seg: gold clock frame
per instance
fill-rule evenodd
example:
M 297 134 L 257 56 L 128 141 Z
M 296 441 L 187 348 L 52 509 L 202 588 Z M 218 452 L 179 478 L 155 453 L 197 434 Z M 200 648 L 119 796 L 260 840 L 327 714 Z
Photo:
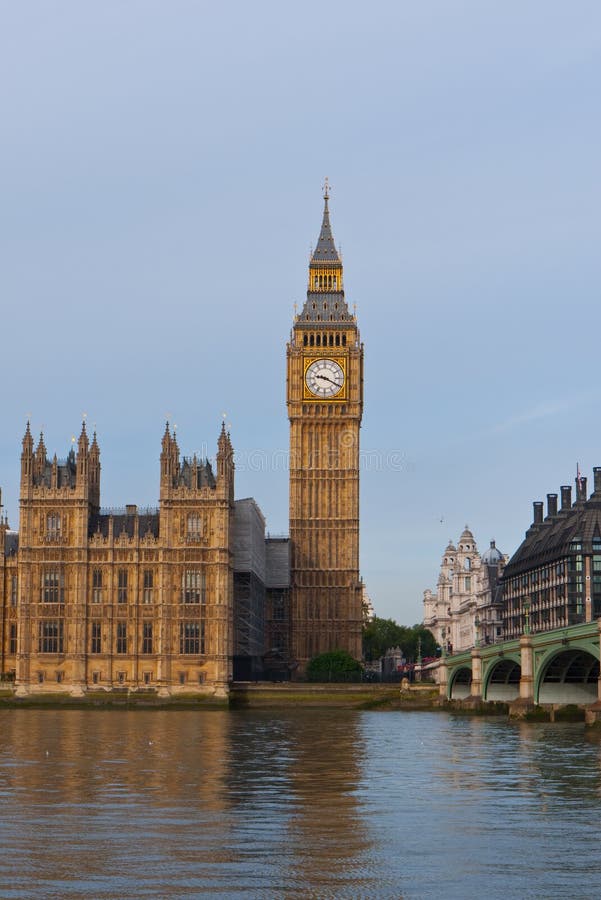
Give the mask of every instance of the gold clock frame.
M 348 394 L 347 362 L 346 357 L 323 353 L 310 356 L 304 356 L 303 361 L 303 401 L 322 403 L 327 403 L 346 402 Z M 309 367 L 317 360 L 330 360 L 337 363 L 341 367 L 344 377 L 343 385 L 340 391 L 335 395 L 331 397 L 319 397 L 310 391 L 307 385 L 306 378 L 306 374 Z

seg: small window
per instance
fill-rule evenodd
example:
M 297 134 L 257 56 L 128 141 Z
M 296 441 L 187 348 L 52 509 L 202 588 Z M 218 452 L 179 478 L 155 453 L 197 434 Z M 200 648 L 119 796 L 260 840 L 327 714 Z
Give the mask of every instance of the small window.
M 93 654 L 97 654 L 101 653 L 101 622 L 94 622 L 91 624 L 90 643 L 90 652 Z
M 142 654 L 152 654 L 153 650 L 153 624 L 150 622 L 143 622 L 143 631 Z
M 195 541 L 199 541 L 202 533 L 202 521 L 199 513 L 193 513 L 188 515 L 187 520 L 187 534 L 188 540 Z
M 100 680 L 100 674 L 97 670 L 92 673 L 92 678 L 93 684 L 98 684 Z
M 116 638 L 116 654 L 127 654 L 127 625 L 123 622 L 117 623 Z
M 154 574 L 152 570 L 144 570 L 143 577 L 143 604 L 151 604 L 153 600 Z
M 199 604 L 205 602 L 205 578 L 204 573 L 199 570 L 186 570 L 182 576 L 182 602 L 189 604 Z
M 9 654 L 13 655 L 17 653 L 17 627 L 16 623 L 11 623 L 10 627 L 9 638 Z
M 127 603 L 128 571 L 121 568 L 118 572 L 118 594 L 117 599 L 118 603 Z
M 64 603 L 64 578 L 62 570 L 58 569 L 48 569 L 43 572 L 42 579 L 42 602 L 47 603 Z
M 102 575 L 102 570 L 98 569 L 94 569 L 92 575 L 92 603 L 98 603 L 102 602 L 102 586 L 103 582 Z
M 61 533 L 61 521 L 60 516 L 56 513 L 47 514 L 46 521 L 46 535 L 49 540 L 59 540 Z
M 179 675 L 179 684 L 184 686 L 186 678 L 184 672 L 180 672 Z
M 143 673 L 143 680 L 145 685 L 149 685 L 151 681 L 151 677 L 152 673 L 147 671 Z
M 38 653 L 44 653 L 63 654 L 63 620 L 46 620 L 39 622 L 38 631 Z
M 18 578 L 15 574 L 11 578 L 11 608 L 17 608 L 18 590 Z
M 37 679 L 39 684 L 42 684 L 44 681 L 44 672 L 40 671 L 37 674 Z
M 57 671 L 56 674 L 56 682 L 59 683 L 59 684 L 63 682 L 63 677 L 64 673 L 61 671 Z
M 121 671 L 122 672 L 118 672 L 118 683 L 120 684 L 124 684 L 126 679 L 126 673 Z

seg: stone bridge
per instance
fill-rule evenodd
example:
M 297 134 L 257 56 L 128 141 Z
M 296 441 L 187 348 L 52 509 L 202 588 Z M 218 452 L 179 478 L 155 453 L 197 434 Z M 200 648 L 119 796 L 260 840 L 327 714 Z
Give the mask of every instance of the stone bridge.
M 479 647 L 441 658 L 439 670 L 439 687 L 441 696 L 450 700 L 471 700 L 475 702 L 501 701 L 525 706 L 574 704 L 590 708 L 593 720 L 597 718 L 593 707 L 596 703 L 601 717 L 600 644 L 601 619 L 539 634 L 524 634 L 518 639 Z

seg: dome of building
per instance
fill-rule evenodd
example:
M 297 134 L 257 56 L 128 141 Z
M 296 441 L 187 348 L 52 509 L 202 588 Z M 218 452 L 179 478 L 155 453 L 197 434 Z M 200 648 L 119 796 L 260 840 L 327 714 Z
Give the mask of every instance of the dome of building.
M 482 554 L 482 562 L 487 565 L 496 565 L 503 560 L 503 554 L 496 547 L 495 541 L 491 540 L 489 549 Z
M 474 541 L 474 537 L 468 526 L 466 524 L 465 528 L 460 537 L 460 542 L 469 541 Z
M 456 552 L 456 548 L 453 543 L 451 539 L 445 551 L 445 553 L 452 552 Z

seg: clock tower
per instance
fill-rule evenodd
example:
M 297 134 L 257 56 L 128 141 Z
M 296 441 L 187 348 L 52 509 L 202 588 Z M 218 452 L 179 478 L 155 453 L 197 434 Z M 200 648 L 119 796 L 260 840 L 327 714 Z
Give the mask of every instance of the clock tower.
M 291 655 L 299 664 L 299 674 L 303 673 L 309 660 L 317 654 L 336 649 L 346 650 L 357 659 L 361 659 L 362 593 L 359 571 L 359 438 L 363 400 L 363 349 L 355 316 L 349 311 L 344 294 L 342 261 L 334 242 L 328 213 L 329 187 L 325 182 L 323 219 L 318 243 L 310 259 L 307 298 L 300 314 L 295 316 L 287 353 L 287 406 L 290 423 L 290 504 L 291 592 L 290 601 Z

